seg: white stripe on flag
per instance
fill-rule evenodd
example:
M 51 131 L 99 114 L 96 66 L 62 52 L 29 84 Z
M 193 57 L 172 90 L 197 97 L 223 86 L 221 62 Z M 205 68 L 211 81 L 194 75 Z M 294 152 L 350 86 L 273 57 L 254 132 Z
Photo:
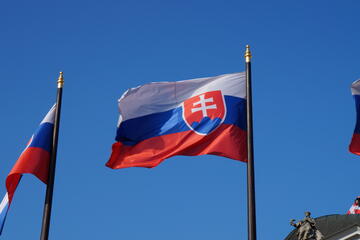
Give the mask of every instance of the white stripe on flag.
M 355 81 L 352 83 L 351 89 L 352 95 L 360 95 L 360 79 Z
M 126 120 L 160 112 L 164 112 L 181 106 L 184 101 L 189 98 L 206 92 L 220 90 L 223 95 L 239 97 L 245 99 L 246 97 L 245 72 L 239 73 L 227 74 L 214 77 L 202 78 L 186 80 L 174 82 L 154 82 L 130 89 L 125 92 L 118 101 L 120 116 L 119 123 Z
M 8 193 L 6 193 L 1 203 L 0 204 L 0 214 L 2 213 L 7 206 L 8 204 L 9 199 L 8 198 Z
M 49 123 L 54 123 L 55 115 L 55 110 L 56 104 L 53 105 L 53 106 L 44 118 L 40 124 L 48 122 Z

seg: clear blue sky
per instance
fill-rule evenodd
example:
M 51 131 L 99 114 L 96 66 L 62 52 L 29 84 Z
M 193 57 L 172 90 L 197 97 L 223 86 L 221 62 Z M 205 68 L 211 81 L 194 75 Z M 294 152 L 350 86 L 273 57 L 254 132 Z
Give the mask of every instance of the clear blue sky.
M 19 1 L 2 1 L 0 17 L 0 78 L 1 139 L 0 178 L 3 182 L 38 124 L 55 101 L 57 72 L 64 71 L 65 80 L 51 231 L 50 238 L 54 240 L 72 239 L 179 240 L 199 239 L 216 240 L 220 239 L 233 240 L 246 239 L 246 164 L 217 156 L 185 157 L 173 157 L 154 169 L 135 168 L 114 170 L 105 167 L 114 139 L 118 115 L 117 100 L 126 89 L 153 81 L 173 81 L 244 71 L 243 53 L 245 44 L 251 44 L 253 55 L 253 82 L 255 157 L 258 238 L 266 240 L 283 239 L 293 228 L 288 224 L 291 218 L 302 219 L 304 211 L 309 210 L 316 216 L 346 212 L 360 191 L 357 185 L 360 165 L 360 157 L 349 153 L 347 149 L 355 123 L 354 103 L 350 93 L 350 83 L 360 77 L 360 38 L 359 1 L 157 1 L 68 1 Z M 1 239 L 39 239 L 45 190 L 45 185 L 31 175 L 26 175 L 21 181 L 14 198 Z M 5 193 L 5 183 L 0 193 Z

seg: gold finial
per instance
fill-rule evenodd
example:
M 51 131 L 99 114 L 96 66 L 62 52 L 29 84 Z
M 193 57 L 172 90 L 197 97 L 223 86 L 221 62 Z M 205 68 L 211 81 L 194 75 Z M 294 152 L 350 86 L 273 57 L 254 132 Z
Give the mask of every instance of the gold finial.
M 251 60 L 252 54 L 251 56 L 250 47 L 251 46 L 247 45 L 246 46 L 245 58 L 246 62 L 250 62 Z
M 64 84 L 63 72 L 60 72 L 60 74 L 57 82 L 58 84 L 58 88 L 62 88 Z

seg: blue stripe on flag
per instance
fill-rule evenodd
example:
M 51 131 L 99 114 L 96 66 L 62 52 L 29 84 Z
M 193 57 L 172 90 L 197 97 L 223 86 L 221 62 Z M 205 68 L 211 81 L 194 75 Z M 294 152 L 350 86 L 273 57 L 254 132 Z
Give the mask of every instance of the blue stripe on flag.
M 47 122 L 45 122 L 40 125 L 35 133 L 29 146 L 30 147 L 38 147 L 43 149 L 49 152 L 51 151 L 52 137 L 54 124 Z
M 184 121 L 182 115 L 183 115 L 182 106 L 174 109 L 163 112 L 151 114 L 136 118 L 127 120 L 121 123 L 117 131 L 116 141 L 122 142 L 123 144 L 130 145 L 134 145 L 143 140 L 154 137 L 169 134 L 180 132 L 189 131 L 190 129 Z M 226 118 L 223 123 L 226 124 L 233 124 L 246 131 L 246 100 L 241 98 L 230 96 L 224 96 L 227 110 Z

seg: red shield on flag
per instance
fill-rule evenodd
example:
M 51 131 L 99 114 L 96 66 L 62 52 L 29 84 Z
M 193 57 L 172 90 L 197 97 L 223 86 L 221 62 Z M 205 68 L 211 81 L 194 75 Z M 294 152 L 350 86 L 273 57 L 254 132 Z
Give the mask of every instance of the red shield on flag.
M 204 93 L 190 98 L 184 101 L 182 105 L 183 111 L 183 118 L 186 123 L 190 129 L 201 135 L 206 135 L 210 133 L 214 130 L 224 121 L 226 114 L 226 107 L 225 103 L 224 98 L 220 90 L 218 90 Z

